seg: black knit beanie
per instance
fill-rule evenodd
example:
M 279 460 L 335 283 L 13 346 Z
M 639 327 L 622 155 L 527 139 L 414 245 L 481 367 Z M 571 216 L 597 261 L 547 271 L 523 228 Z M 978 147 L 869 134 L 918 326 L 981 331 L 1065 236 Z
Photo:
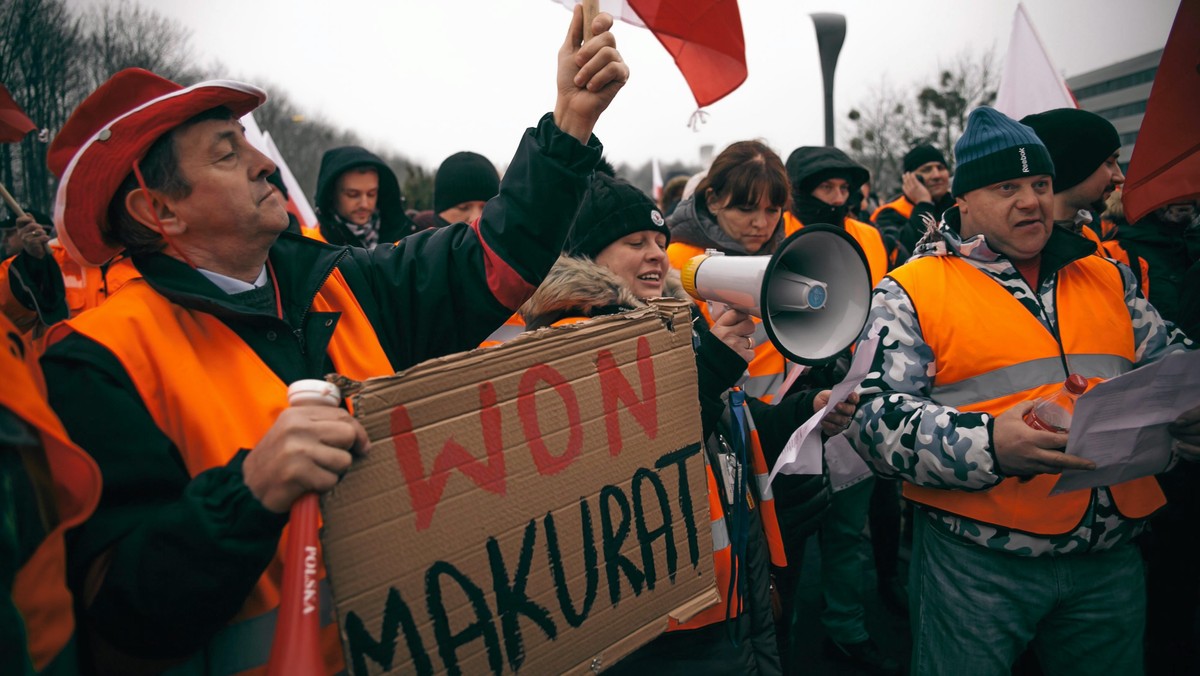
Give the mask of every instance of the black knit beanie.
M 980 106 L 970 113 L 965 130 L 955 145 L 956 168 L 952 184 L 953 195 L 959 196 L 976 189 L 1010 179 L 1039 175 L 1055 175 L 1055 166 L 1045 146 L 1033 130 L 990 107 Z
M 583 199 L 564 248 L 567 255 L 593 258 L 613 242 L 629 234 L 641 231 L 650 230 L 663 233 L 670 242 L 670 232 L 661 213 L 654 202 L 640 190 L 627 182 L 596 172 Z
M 933 146 L 928 144 L 923 144 L 913 148 L 903 156 L 902 162 L 903 170 L 906 173 L 914 171 L 921 166 L 930 162 L 938 162 L 946 166 L 946 161 L 944 156 L 940 150 Z
M 1033 129 L 1046 146 L 1055 167 L 1054 192 L 1062 192 L 1081 183 L 1094 173 L 1121 145 L 1119 134 L 1108 120 L 1092 112 L 1073 108 L 1063 108 L 1025 116 L 1020 122 Z
M 434 181 L 434 212 L 439 213 L 465 202 L 474 201 L 486 201 L 499 194 L 499 175 L 493 164 L 485 157 L 474 152 L 465 151 L 454 154 L 445 159 L 437 170 Z

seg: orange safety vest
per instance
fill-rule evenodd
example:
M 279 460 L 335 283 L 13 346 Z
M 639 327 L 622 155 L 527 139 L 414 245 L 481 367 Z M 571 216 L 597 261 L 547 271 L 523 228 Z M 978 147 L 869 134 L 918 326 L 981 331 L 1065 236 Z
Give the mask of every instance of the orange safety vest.
M 66 326 L 108 348 L 123 365 L 157 426 L 174 442 L 192 476 L 227 463 L 242 448 L 253 448 L 287 406 L 287 385 L 227 326 L 213 315 L 179 306 L 153 290 L 143 279 L 129 282 L 100 309 L 65 322 Z M 276 554 L 237 616 L 210 641 L 204 656 L 211 674 L 264 673 L 274 631 L 276 609 L 279 603 L 286 538 L 286 529 Z M 312 302 L 313 312 L 341 312 L 328 352 L 339 373 L 357 380 L 394 372 L 368 319 L 339 270 L 335 269 Z M 326 673 L 335 674 L 344 668 L 337 627 L 331 618 L 323 618 L 322 649 L 326 659 Z M 328 596 L 322 557 L 318 557 L 323 596 Z M 51 335 L 54 340 L 67 332 L 62 330 Z
M 1110 258 L 1123 263 L 1132 269 L 1138 278 L 1141 292 L 1144 298 L 1149 298 L 1150 286 L 1148 263 L 1142 257 L 1132 256 L 1121 244 L 1118 240 L 1096 240 L 1098 246 L 1097 255 Z M 1092 239 L 1096 235 L 1086 228 L 1084 232 L 1092 234 L 1088 239 Z
M 69 439 L 63 427 L 45 400 L 39 373 L 28 359 L 31 353 L 21 354 L 23 347 L 16 329 L 7 318 L 0 316 L 0 334 L 5 337 L 5 349 L 0 349 L 0 369 L 5 385 L 0 388 L 0 407 L 5 408 L 36 429 L 50 472 L 58 520 L 14 577 L 11 596 L 25 623 L 29 652 L 35 672 L 46 668 L 70 641 L 75 629 L 72 596 L 66 585 L 66 559 L 64 533 L 90 516 L 98 503 L 101 492 L 101 474 L 93 460 Z
M 724 509 L 713 468 L 705 458 L 713 549 L 714 571 L 721 602 L 706 609 L 682 624 L 669 618 L 667 631 L 692 630 L 724 621 L 739 616 L 744 610 L 744 600 L 738 596 L 731 607 L 727 603 L 732 575 L 732 543 L 724 515 Z M 786 567 L 787 561 L 782 537 L 777 518 L 773 495 L 768 479 L 770 470 L 765 460 L 757 430 L 748 406 L 743 402 L 742 406 L 749 428 L 750 467 L 757 485 L 759 516 L 768 546 L 771 564 L 780 567 Z M 749 496 L 730 496 L 730 500 L 749 499 Z
M 876 285 L 887 274 L 888 266 L 888 254 L 880 233 L 878 229 L 872 225 L 858 221 L 849 217 L 845 217 L 843 225 L 847 234 L 851 235 L 863 250 L 866 256 L 872 285 Z M 805 226 L 789 211 L 784 214 L 785 235 L 790 236 Z
M 871 221 L 876 222 L 880 214 L 885 210 L 890 208 L 898 212 L 906 219 L 910 218 L 915 206 L 903 195 L 890 202 L 879 206 L 871 215 Z
M 1063 354 L 1053 335 L 1003 287 L 958 256 L 916 258 L 890 274 L 907 292 L 921 321 L 923 337 L 935 356 L 936 375 L 931 395 L 932 401 L 964 411 L 982 411 L 995 415 L 1023 402 L 1052 394 L 1066 377 L 1061 370 L 1062 353 L 1072 372 L 1085 376 L 1091 384 L 1130 370 L 1135 356 L 1132 326 L 1119 273 L 1112 264 L 1095 256 L 1085 256 L 1059 271 L 1056 295 Z M 1050 496 L 1058 476 L 1041 474 L 1024 483 L 1013 476 L 987 490 L 975 492 L 930 488 L 904 483 L 903 496 L 933 508 L 997 526 L 1043 536 L 1069 533 L 1079 526 L 1090 503 L 1092 491 L 1082 490 Z M 1166 502 L 1155 478 L 1146 477 L 1109 487 L 1121 515 L 1134 519 L 1147 517 Z
M 319 223 L 312 226 L 301 225 L 301 234 L 305 237 L 326 243 L 328 242 L 321 233 Z
M 86 310 L 98 306 L 130 280 L 141 276 L 130 260 L 122 254 L 110 261 L 105 268 L 82 266 L 69 256 L 62 245 L 55 242 L 51 244 L 51 250 L 62 272 L 69 315 L 73 317 Z

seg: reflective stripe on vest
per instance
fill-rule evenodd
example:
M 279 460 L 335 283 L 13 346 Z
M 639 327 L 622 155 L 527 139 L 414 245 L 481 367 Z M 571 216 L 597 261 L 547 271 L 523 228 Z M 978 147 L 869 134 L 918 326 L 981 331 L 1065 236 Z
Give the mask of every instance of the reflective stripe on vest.
M 1058 386 L 1062 384 L 1061 371 L 1061 358 L 1056 356 L 1029 360 L 945 385 L 935 385 L 932 391 L 932 398 L 940 404 L 960 408 L 973 403 L 1010 395 L 1045 386 Z M 1097 354 L 1076 354 L 1068 357 L 1068 365 L 1072 373 L 1077 373 L 1090 380 L 1111 378 L 1131 370 L 1133 364 L 1123 356 Z
M 708 499 L 710 514 L 710 527 L 713 539 L 712 552 L 714 567 L 714 572 L 720 603 L 705 609 L 683 624 L 669 617 L 666 631 L 687 630 L 694 629 L 725 621 L 726 617 L 726 602 L 731 574 L 731 541 L 726 522 L 717 482 L 713 469 L 709 464 L 706 455 L 705 464 Z M 740 608 L 734 608 L 731 617 L 739 615 Z
M 743 404 L 745 417 L 750 430 L 751 466 L 758 489 L 760 518 L 765 537 L 768 543 L 771 563 L 778 567 L 786 567 L 787 560 L 781 532 L 779 528 L 773 493 L 770 487 L 769 476 L 770 469 L 766 462 L 757 428 L 747 404 Z
M 480 347 L 492 347 L 508 341 L 525 331 L 525 324 L 520 314 L 512 314 L 505 323 L 491 333 L 486 340 L 481 343 Z
M 876 222 L 881 213 L 887 209 L 892 209 L 896 211 L 906 219 L 910 218 L 915 206 L 903 195 L 891 202 L 880 206 L 871 214 L 871 221 Z
M 1017 404 L 1053 393 L 1065 378 L 1058 342 L 1030 311 L 996 281 L 955 255 L 914 259 L 891 273 L 912 299 L 924 338 L 935 358 L 934 401 L 966 411 L 982 411 L 996 416 Z M 1089 377 L 1091 383 L 1129 369 L 1135 361 L 1133 331 L 1120 274 L 1114 264 L 1096 256 L 1085 256 L 1056 272 L 1057 326 L 1068 367 Z M 1024 482 L 1012 477 L 985 491 L 944 490 L 904 484 L 904 496 L 937 509 L 998 526 L 1038 535 L 1066 534 L 1079 526 L 1091 501 L 1092 491 L 1083 490 L 1050 496 L 1058 477 L 1042 474 Z M 1148 477 L 1110 486 L 1118 510 L 1128 518 L 1144 518 L 1165 503 L 1155 478 Z
M 224 466 L 240 448 L 253 448 L 287 406 L 286 385 L 221 319 L 174 304 L 139 279 L 130 281 L 99 308 L 59 325 L 59 336 L 72 329 L 109 349 L 124 367 L 157 426 L 175 444 L 192 477 L 212 467 Z M 312 302 L 312 312 L 341 313 L 327 351 L 339 373 L 357 380 L 394 372 L 372 327 L 339 270 L 334 270 Z M 269 565 L 232 624 L 262 616 L 278 606 L 287 531 L 285 527 L 275 558 Z M 322 631 L 327 673 L 336 673 L 343 668 L 335 624 Z M 221 648 L 238 652 L 237 663 L 244 663 L 243 656 L 257 655 L 261 646 L 238 642 Z M 226 659 L 209 648 L 208 659 L 215 664 Z M 318 575 L 324 577 L 323 557 L 318 557 Z
M 727 549 L 731 546 L 731 542 L 725 520 L 723 516 L 712 520 L 710 523 L 710 528 L 713 540 L 712 551 L 716 553 L 722 550 Z

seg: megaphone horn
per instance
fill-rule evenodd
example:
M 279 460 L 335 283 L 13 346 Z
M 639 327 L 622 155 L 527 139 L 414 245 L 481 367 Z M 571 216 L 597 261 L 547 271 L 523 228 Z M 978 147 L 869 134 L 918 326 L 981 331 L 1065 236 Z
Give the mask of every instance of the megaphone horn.
M 867 260 L 860 246 L 844 229 L 823 224 L 804 227 L 785 239 L 772 256 L 730 256 L 706 254 L 694 257 L 685 264 L 681 272 L 683 286 L 690 295 L 700 301 L 716 301 L 760 318 L 768 335 L 778 351 L 792 361 L 813 365 L 825 362 L 835 357 L 856 340 L 867 318 L 872 284 Z

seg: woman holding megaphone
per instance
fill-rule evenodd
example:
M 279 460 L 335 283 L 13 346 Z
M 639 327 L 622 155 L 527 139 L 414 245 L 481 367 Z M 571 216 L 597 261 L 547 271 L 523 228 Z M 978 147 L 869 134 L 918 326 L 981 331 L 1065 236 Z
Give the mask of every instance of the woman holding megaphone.
M 748 315 L 731 309 L 711 325 L 697 320 L 696 355 L 713 533 L 713 557 L 722 603 L 706 610 L 685 624 L 671 622 L 665 634 L 610 668 L 607 673 L 718 673 L 779 674 L 780 660 L 775 640 L 769 572 L 770 561 L 782 562 L 784 552 L 769 491 L 761 491 L 768 469 L 763 448 L 777 456 L 792 429 L 828 399 L 828 392 L 806 391 L 786 398 L 781 406 L 771 407 L 732 388 L 754 355 L 754 325 Z M 671 235 L 654 202 L 629 183 L 597 173 L 583 201 L 563 255 L 534 295 L 520 310 L 529 330 L 644 306 L 647 298 L 671 295 L 685 298 L 676 275 L 670 272 L 667 251 Z M 829 432 L 839 431 L 853 413 L 854 406 L 846 403 L 823 423 Z
M 683 270 L 693 258 L 713 249 L 728 257 L 785 255 L 792 232 L 784 224 L 799 199 L 783 162 L 777 154 L 760 141 L 743 141 L 732 144 L 718 155 L 690 198 L 681 203 L 668 221 L 672 239 L 668 252 L 672 266 Z M 827 472 L 820 475 L 777 475 L 772 485 L 788 561 L 786 566 L 776 566 L 773 571 L 779 590 L 782 610 L 777 627 L 777 636 L 786 674 L 797 670 L 798 657 L 793 653 L 795 591 L 799 581 L 800 561 L 806 539 L 821 526 L 832 499 Z M 781 408 L 797 395 L 788 393 L 830 387 L 841 378 L 814 379 L 811 371 L 796 380 L 805 369 L 789 362 L 768 336 L 767 323 L 756 323 L 755 356 L 749 365 L 746 392 L 767 402 L 779 399 Z M 838 317 L 837 328 L 851 343 L 858 332 L 852 321 L 842 321 Z M 864 272 L 857 284 L 865 296 L 871 285 Z M 798 426 L 810 413 L 798 411 L 790 426 Z M 833 237 L 848 241 L 841 233 L 827 232 L 820 237 Z M 840 339 L 827 342 L 840 343 L 831 350 L 835 355 L 845 346 Z M 824 353 L 817 360 L 804 359 L 806 363 L 830 361 Z M 839 434 L 841 429 L 822 429 L 828 435 Z M 767 461 L 773 464 L 776 458 L 768 448 Z M 859 260 L 862 252 L 854 252 L 848 259 Z M 831 366 L 817 366 L 819 371 L 827 372 Z M 845 403 L 847 410 L 853 412 L 853 404 Z M 718 305 L 710 302 L 706 310 Z

